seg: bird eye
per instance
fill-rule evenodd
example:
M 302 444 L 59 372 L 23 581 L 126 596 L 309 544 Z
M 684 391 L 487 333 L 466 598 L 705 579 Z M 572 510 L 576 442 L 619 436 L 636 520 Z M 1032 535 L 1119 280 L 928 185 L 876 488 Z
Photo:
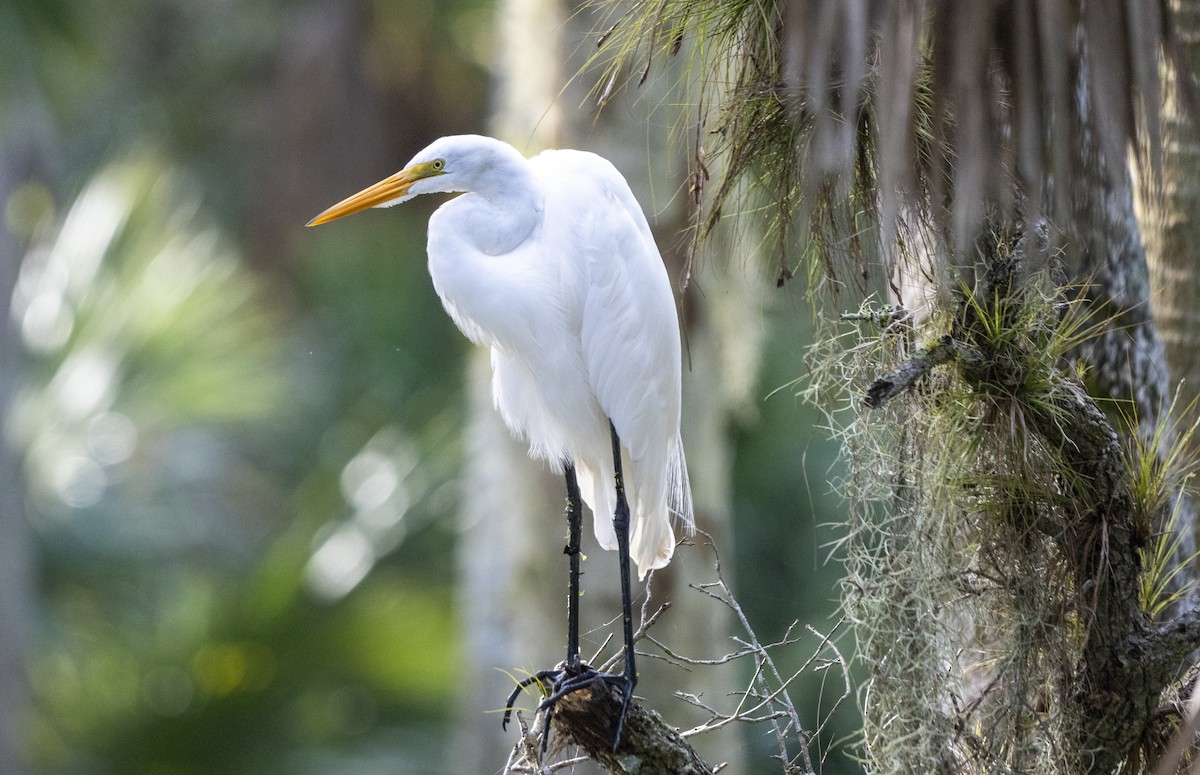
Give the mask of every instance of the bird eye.
M 435 159 L 432 163 L 432 167 L 434 171 L 440 171 L 444 168 L 445 164 L 444 160 L 440 159 Z

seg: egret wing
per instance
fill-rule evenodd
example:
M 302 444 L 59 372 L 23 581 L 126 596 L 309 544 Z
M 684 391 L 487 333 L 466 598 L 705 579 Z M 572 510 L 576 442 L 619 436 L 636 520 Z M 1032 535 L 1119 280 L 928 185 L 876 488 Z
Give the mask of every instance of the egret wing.
M 634 520 L 631 549 L 641 571 L 667 563 L 673 546 L 667 505 L 690 526 L 691 510 L 679 437 L 681 358 L 678 319 L 669 279 L 641 208 L 623 178 L 609 162 L 589 153 L 559 151 L 534 158 L 539 170 L 553 170 L 547 173 L 547 223 L 570 223 L 570 243 L 580 251 L 574 261 L 582 355 L 592 390 L 603 412 L 611 419 L 626 450 L 626 479 Z M 556 215 L 551 208 L 566 208 Z

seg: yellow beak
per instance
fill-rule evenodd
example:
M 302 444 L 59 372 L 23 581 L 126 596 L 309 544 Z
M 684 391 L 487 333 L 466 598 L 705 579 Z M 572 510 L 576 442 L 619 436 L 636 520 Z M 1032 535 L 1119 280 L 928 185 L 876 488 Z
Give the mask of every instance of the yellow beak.
M 401 171 L 345 199 L 322 212 L 305 225 L 311 227 L 326 223 L 404 196 L 415 181 L 439 172 L 428 164 L 419 164 Z

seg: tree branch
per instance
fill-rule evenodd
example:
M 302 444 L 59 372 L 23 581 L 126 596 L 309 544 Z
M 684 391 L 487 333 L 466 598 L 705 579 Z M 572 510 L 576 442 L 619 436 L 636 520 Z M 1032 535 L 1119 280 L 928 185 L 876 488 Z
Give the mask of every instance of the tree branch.
M 614 752 L 612 741 L 621 710 L 622 696 L 620 689 L 599 679 L 590 686 L 560 699 L 554 713 L 555 728 L 571 742 L 584 750 L 588 756 L 613 775 L 624 775 L 635 772 L 641 775 L 710 775 L 715 772 L 679 733 L 664 721 L 658 713 L 645 708 L 635 700 L 630 703 L 625 719 L 620 744 Z
M 885 376 L 875 380 L 867 390 L 864 401 L 869 408 L 878 408 L 892 398 L 909 389 L 919 380 L 937 366 L 946 363 L 955 357 L 959 348 L 949 334 L 942 337 L 936 345 L 921 352 Z

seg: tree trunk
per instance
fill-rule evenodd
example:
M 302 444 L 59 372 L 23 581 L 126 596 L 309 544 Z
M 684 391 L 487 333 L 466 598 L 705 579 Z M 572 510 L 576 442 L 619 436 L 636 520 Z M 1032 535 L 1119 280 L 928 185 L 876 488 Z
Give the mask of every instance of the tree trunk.
M 1089 366 L 1087 394 L 1066 374 L 1044 382 L 1015 377 L 1020 359 L 1006 362 L 984 331 L 1016 322 L 1028 304 L 1024 287 L 1043 266 L 1035 224 L 1000 224 L 1000 250 L 981 249 L 983 272 L 969 282 L 970 298 L 960 298 L 947 334 L 871 385 L 863 400 L 875 407 L 912 388 L 915 410 L 898 418 L 907 425 L 895 435 L 901 461 L 894 482 L 895 531 L 887 534 L 897 545 L 869 558 L 876 573 L 867 582 L 891 593 L 890 599 L 872 590 L 872 602 L 886 601 L 897 614 L 847 601 L 853 617 L 867 613 L 866 628 L 885 626 L 923 637 L 898 649 L 895 639 L 867 637 L 867 656 L 879 664 L 866 714 L 869 740 L 894 755 L 887 741 L 906 736 L 934 744 L 913 759 L 951 772 L 1003 766 L 1065 772 L 1112 772 L 1129 756 L 1152 723 L 1161 695 L 1187 651 L 1195 645 L 1198 622 L 1189 600 L 1175 607 L 1170 622 L 1157 626 L 1142 610 L 1138 592 L 1148 531 L 1113 417 L 1129 418 L 1147 456 L 1165 460 L 1174 435 L 1160 432 L 1169 396 L 1165 355 L 1149 307 L 1149 279 L 1133 203 L 1133 180 L 1125 166 L 1107 164 L 1096 136 L 1085 39 L 1075 53 L 1079 182 L 1069 193 L 1070 211 L 1062 218 L 1067 246 L 1066 282 L 1082 285 L 1100 324 L 1099 335 L 1077 349 Z M 938 382 L 928 376 L 952 361 L 973 395 L 990 395 L 996 415 L 977 424 L 921 427 L 921 413 L 938 404 Z M 944 556 L 962 563 L 965 549 L 946 537 L 964 529 L 935 511 L 931 535 L 926 510 L 948 508 L 956 517 L 986 503 L 970 541 L 986 548 L 966 566 L 916 567 L 912 557 L 939 562 L 942 556 L 901 545 L 945 542 Z M 1082 646 L 1056 649 L 1042 623 L 1081 599 Z M 895 704 L 913 695 L 883 686 L 903 670 L 934 696 L 949 689 L 954 701 L 913 713 Z M 1021 468 L 1040 446 L 1055 453 L 1044 461 L 1065 472 L 1045 490 L 1062 499 L 1054 510 L 1028 485 L 1044 472 Z M 1184 589 L 1190 577 L 1194 543 L 1190 504 L 1183 502 L 1175 562 L 1186 569 L 1174 578 L 1174 590 Z M 969 455 L 947 470 L 921 456 L 955 443 L 951 433 L 981 433 Z M 975 572 L 1001 580 L 1002 599 L 988 601 L 989 585 L 939 586 Z M 930 496 L 956 475 L 972 484 L 952 498 Z M 959 592 L 980 602 L 960 612 L 941 592 Z M 1053 588 L 1075 589 L 1079 599 L 1047 597 L 1049 605 L 1033 602 Z M 1019 527 L 1003 552 L 993 531 L 1010 523 Z M 943 666 L 965 658 L 970 668 L 946 683 Z M 999 460 L 996 492 L 973 500 L 988 489 L 989 465 Z M 1052 564 L 1020 552 L 1038 546 L 1049 547 Z M 1051 738 L 1031 744 L 1037 722 L 1045 722 Z M 1154 515 L 1156 529 L 1167 528 L 1168 509 Z M 968 728 L 979 736 L 957 751 Z M 1089 396 L 1107 399 L 1108 418 Z M 1021 580 L 1030 567 L 1038 569 L 1033 585 Z M 989 575 L 989 565 L 999 556 L 999 575 Z M 871 750 L 877 766 L 887 760 Z M 1020 454 L 1010 458 L 1014 437 Z M 921 749 L 913 742 L 901 755 Z M 978 243 L 989 243 L 986 227 Z
M 1146 251 L 1151 292 L 1150 307 L 1165 349 L 1174 414 L 1185 426 L 1190 425 L 1200 406 L 1200 303 L 1200 267 L 1197 263 L 1196 245 L 1200 245 L 1200 133 L 1197 122 L 1179 98 L 1171 73 L 1164 106 L 1165 140 L 1159 191 L 1146 190 L 1144 184 L 1138 191 L 1142 218 L 1145 225 Z M 1200 3 L 1195 0 L 1176 0 L 1172 3 L 1181 46 L 1192 78 L 1200 83 Z M 1195 551 L 1195 510 L 1193 505 L 1184 526 L 1189 531 L 1190 551 Z M 1194 569 L 1188 578 L 1195 578 Z
M 1084 40 L 1076 57 L 1081 142 L 1078 147 L 1084 178 L 1070 194 L 1072 209 L 1068 240 L 1074 246 L 1067 253 L 1077 258 L 1070 281 L 1083 285 L 1100 318 L 1109 320 L 1098 336 L 1079 347 L 1090 368 L 1091 395 L 1112 399 L 1122 415 L 1135 423 L 1131 430 L 1151 454 L 1157 454 L 1160 463 L 1169 459 L 1177 436 L 1171 428 L 1159 428 L 1169 421 L 1170 380 L 1167 357 L 1150 304 L 1151 288 L 1147 258 L 1135 210 L 1133 179 L 1127 166 L 1107 164 L 1095 132 L 1096 117 L 1087 46 L 1100 43 Z M 1171 609 L 1195 609 L 1196 552 L 1195 513 L 1191 498 L 1175 493 L 1155 520 L 1154 529 L 1171 533 L 1173 546 L 1169 592 L 1180 596 Z
M 484 351 L 472 354 L 467 372 L 468 383 L 462 531 L 458 547 L 460 611 L 463 625 L 465 673 L 459 712 L 458 750 L 452 760 L 456 772 L 495 772 L 506 758 L 516 739 L 511 727 L 504 732 L 497 714 L 516 682 L 563 659 L 565 654 L 566 562 L 560 546 L 565 543 L 564 484 L 528 458 L 525 447 L 513 440 L 492 403 L 490 363 Z M 517 707 L 529 708 L 536 703 L 528 696 L 518 699 Z
M 490 357 L 482 348 L 472 353 L 469 365 L 462 536 L 459 547 L 459 586 L 465 642 L 466 677 L 461 710 L 457 772 L 495 772 L 504 761 L 517 738 L 511 727 L 505 733 L 495 712 L 525 674 L 552 667 L 566 656 L 566 562 L 561 550 L 566 534 L 564 482 L 528 457 L 525 446 L 513 440 L 492 403 Z M 491 133 L 527 154 L 557 144 L 559 138 L 554 101 L 562 78 L 561 67 L 562 0 L 502 0 L 497 6 L 497 51 Z M 532 707 L 536 701 L 527 695 L 517 700 L 517 707 Z
M 1179 410 L 1191 409 L 1200 395 L 1200 303 L 1200 274 L 1196 259 L 1196 247 L 1200 242 L 1200 139 L 1197 122 L 1178 98 L 1172 82 L 1166 90 L 1165 141 L 1161 180 L 1161 199 L 1152 191 L 1140 191 L 1139 203 L 1143 210 L 1151 287 L 1151 306 L 1166 351 L 1172 386 L 1183 380 L 1179 393 Z M 1200 3 L 1195 0 L 1173 0 L 1176 25 L 1192 78 L 1200 82 Z

